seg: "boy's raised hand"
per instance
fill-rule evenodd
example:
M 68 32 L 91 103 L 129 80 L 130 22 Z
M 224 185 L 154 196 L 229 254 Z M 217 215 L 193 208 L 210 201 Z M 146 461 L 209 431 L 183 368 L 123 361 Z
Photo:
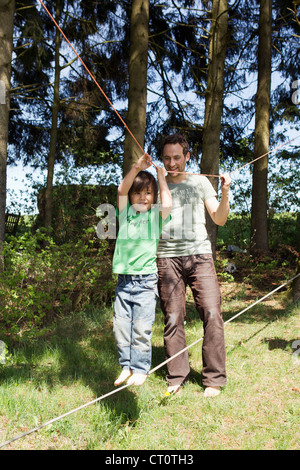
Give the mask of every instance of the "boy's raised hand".
M 141 169 L 139 170 L 144 170 L 150 167 L 152 163 L 152 157 L 147 153 L 146 153 L 141 157 L 140 157 L 137 163 L 137 166 Z

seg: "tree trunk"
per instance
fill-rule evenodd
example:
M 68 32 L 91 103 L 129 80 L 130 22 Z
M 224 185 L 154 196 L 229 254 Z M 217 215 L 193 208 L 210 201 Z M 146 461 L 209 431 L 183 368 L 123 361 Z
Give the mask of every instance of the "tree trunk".
M 143 149 L 146 123 L 147 89 L 147 69 L 149 25 L 149 0 L 132 0 L 132 6 L 130 32 L 129 76 L 128 116 L 126 124 Z M 141 150 L 130 134 L 126 131 L 124 147 L 123 174 L 127 174 L 133 164 L 142 154 Z
M 254 151 L 254 159 L 270 151 L 269 150 L 270 99 L 271 73 L 272 33 L 272 0 L 260 0 L 259 32 L 258 57 L 258 82 L 256 98 L 255 138 Z M 252 198 L 251 223 L 251 253 L 264 252 L 269 250 L 268 241 L 267 210 L 268 198 L 268 189 L 267 185 L 268 171 L 268 155 L 254 162 L 253 171 Z
M 7 153 L 8 131 L 10 104 L 10 89 L 11 67 L 11 63 L 13 44 L 13 31 L 15 4 L 14 0 L 0 0 L 0 273 L 4 268 L 3 248 L 5 233 L 5 222 L 6 200 L 7 168 Z
M 292 286 L 292 292 L 293 302 L 297 302 L 300 301 L 300 262 L 299 258 L 300 256 L 298 254 L 298 261 L 297 270 L 295 275 L 299 274 L 299 276 L 293 281 Z M 300 213 L 298 213 L 297 218 L 297 225 L 298 233 L 300 233 Z M 298 240 L 297 249 L 298 253 L 300 253 L 300 239 Z
M 59 59 L 60 57 L 60 52 L 61 38 L 59 30 L 56 27 L 55 46 L 55 68 L 54 89 L 54 93 L 52 109 L 52 116 L 50 142 L 47 171 L 47 181 L 45 193 L 45 206 L 44 225 L 49 235 L 52 224 L 53 194 L 53 188 L 54 168 L 56 157 L 57 138 L 58 128 L 58 117 L 60 104 L 59 91 L 60 76 L 61 70 Z M 60 2 L 58 1 L 56 5 L 56 20 L 57 22 L 60 15 Z
M 212 16 L 209 43 L 209 51 L 208 74 L 205 102 L 205 114 L 203 132 L 202 157 L 200 167 L 202 173 L 215 175 L 219 173 L 220 131 L 221 133 L 221 119 L 223 107 L 224 75 L 224 68 L 227 44 L 228 24 L 228 7 L 227 0 L 214 0 L 212 6 Z M 211 240 L 213 252 L 215 256 L 216 247 L 217 227 L 207 213 L 207 228 L 209 236 Z M 218 178 L 210 178 L 216 192 L 218 188 Z

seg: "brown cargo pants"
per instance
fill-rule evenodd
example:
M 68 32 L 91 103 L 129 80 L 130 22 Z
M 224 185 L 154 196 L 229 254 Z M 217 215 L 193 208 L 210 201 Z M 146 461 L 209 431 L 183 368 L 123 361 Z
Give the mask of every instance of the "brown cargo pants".
M 165 317 L 164 343 L 166 360 L 186 347 L 184 324 L 186 309 L 186 286 L 189 285 L 192 291 L 196 308 L 203 323 L 204 335 L 202 350 L 202 360 L 203 364 L 202 375 L 203 386 L 222 386 L 226 385 L 224 326 L 221 309 L 221 296 L 212 255 L 202 254 L 170 258 L 157 258 L 159 280 L 158 285 L 161 307 Z M 181 354 L 167 363 L 168 371 L 167 379 L 170 385 L 182 384 L 188 377 L 190 370 L 188 350 Z

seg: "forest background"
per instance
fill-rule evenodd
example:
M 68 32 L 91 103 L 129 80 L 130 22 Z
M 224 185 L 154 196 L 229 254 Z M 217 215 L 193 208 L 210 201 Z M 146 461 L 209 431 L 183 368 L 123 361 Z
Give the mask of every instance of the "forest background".
M 114 279 L 110 271 L 114 240 L 97 237 L 95 227 L 106 226 L 106 214 L 97 209 L 104 203 L 115 205 L 116 185 L 145 148 L 159 165 L 161 136 L 177 131 L 185 133 L 191 145 L 192 163 L 188 170 L 214 176 L 228 170 L 233 177 L 231 206 L 233 221 L 227 227 L 235 227 L 227 242 L 258 256 L 278 252 L 281 242 L 283 259 L 291 257 L 297 274 L 299 267 L 299 156 L 299 105 L 300 83 L 297 78 L 299 49 L 299 1 L 192 1 L 163 3 L 138 0 L 130 2 L 67 2 L 60 0 L 49 4 L 1 0 L 1 27 L 4 40 L 0 53 L 1 112 L 0 131 L 1 152 L 0 171 L 0 257 L 5 283 L 2 287 L 3 319 L 10 325 L 23 323 L 27 316 L 42 324 L 47 317 L 55 315 L 56 307 L 69 310 L 97 298 L 111 299 Z M 19 226 L 19 237 L 15 241 L 5 230 L 5 212 L 21 212 L 16 201 L 6 208 L 7 194 L 7 167 L 18 163 L 46 173 L 45 182 L 34 182 L 29 173 L 24 184 L 33 188 L 27 200 L 27 213 L 37 204 L 39 212 L 36 216 L 23 217 Z M 53 272 L 56 263 L 67 266 L 78 265 L 77 275 L 70 277 L 65 270 L 56 294 L 51 289 L 43 302 L 33 294 L 42 277 L 47 284 L 52 275 L 45 273 L 45 255 Z M 215 254 L 225 242 L 208 216 L 207 223 Z M 80 242 L 77 260 L 70 263 L 65 260 Z M 276 222 L 280 217 L 286 232 L 281 240 Z M 294 300 L 299 294 L 299 278 L 294 283 Z M 16 252 L 23 243 L 24 262 Z M 218 178 L 211 176 L 212 183 L 218 191 Z M 104 287 L 95 294 L 94 287 L 100 283 Z M 31 255 L 42 264 L 35 267 Z M 18 305 L 11 309 L 14 297 Z
M 28 203 L 28 210 L 38 202 L 39 214 L 33 224 L 35 230 L 43 228 L 58 243 L 84 238 L 83 233 L 97 226 L 98 206 L 106 202 L 115 203 L 115 187 L 144 149 L 158 159 L 162 135 L 176 131 L 185 132 L 191 145 L 193 171 L 215 176 L 225 170 L 233 176 L 231 208 L 233 212 L 242 215 L 250 220 L 250 232 L 246 238 L 233 241 L 252 252 L 267 253 L 270 249 L 270 225 L 276 214 L 293 213 L 297 233 L 299 226 L 299 144 L 299 82 L 297 78 L 299 47 L 299 1 L 193 1 L 161 3 L 155 1 L 109 2 L 66 2 L 60 0 L 45 6 L 41 0 L 35 3 L 1 0 L 3 41 L 0 68 L 1 97 L 0 223 L 1 271 L 5 268 L 4 254 L 6 201 L 7 197 L 7 166 L 18 162 L 47 173 L 43 189 L 27 175 L 28 183 L 36 188 Z M 217 229 L 208 216 L 207 224 L 215 253 L 217 246 Z M 218 190 L 218 178 L 211 176 L 212 185 Z M 80 170 L 81 182 L 73 176 Z M 10 212 L 20 212 L 18 208 L 9 207 Z
M 178 131 L 185 133 L 190 143 L 193 159 L 187 171 L 212 175 L 225 171 L 232 173 L 231 213 L 227 225 L 219 230 L 207 219 L 216 259 L 218 275 L 226 293 L 229 282 L 237 293 L 250 283 L 253 289 L 268 290 L 299 273 L 300 231 L 300 150 L 299 143 L 300 89 L 299 70 L 300 2 L 283 0 L 154 1 L 150 0 L 96 1 L 57 0 L 44 4 L 81 57 L 83 63 L 64 39 L 40 1 L 0 0 L 0 108 L 0 338 L 10 349 L 46 337 L 63 318 L 69 319 L 79 312 L 111 308 L 114 295 L 115 279 L 111 272 L 111 260 L 115 241 L 97 237 L 95 227 L 102 221 L 105 227 L 106 215 L 96 210 L 103 202 L 115 206 L 117 184 L 145 148 L 158 165 L 161 136 Z M 31 169 L 24 181 L 25 208 L 17 198 L 7 196 L 7 172 L 17 164 Z M 23 213 L 17 232 L 10 234 L 5 223 L 5 213 Z M 300 276 L 293 281 L 292 300 L 296 307 L 299 300 Z M 47 176 L 42 182 L 33 179 L 36 171 Z M 211 176 L 210 180 L 218 191 L 218 178 Z M 103 91 L 117 111 L 113 109 Z

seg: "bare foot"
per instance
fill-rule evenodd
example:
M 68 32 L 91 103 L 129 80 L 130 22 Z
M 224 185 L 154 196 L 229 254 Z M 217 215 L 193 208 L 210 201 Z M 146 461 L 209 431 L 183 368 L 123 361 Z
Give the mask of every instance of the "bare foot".
M 128 379 L 128 384 L 131 385 L 141 385 L 145 382 L 147 378 L 147 374 L 137 373 L 133 373 L 129 380 Z
M 214 397 L 220 394 L 220 387 L 216 387 L 210 386 L 211 387 L 207 387 L 204 392 L 204 397 Z
M 179 394 L 181 391 L 181 385 L 179 384 L 180 385 L 175 385 L 171 386 L 171 384 L 167 389 L 166 395 L 167 394 Z
M 121 373 L 117 379 L 115 380 L 114 385 L 117 386 L 121 384 L 127 380 L 132 374 L 131 370 L 129 369 L 123 369 Z

